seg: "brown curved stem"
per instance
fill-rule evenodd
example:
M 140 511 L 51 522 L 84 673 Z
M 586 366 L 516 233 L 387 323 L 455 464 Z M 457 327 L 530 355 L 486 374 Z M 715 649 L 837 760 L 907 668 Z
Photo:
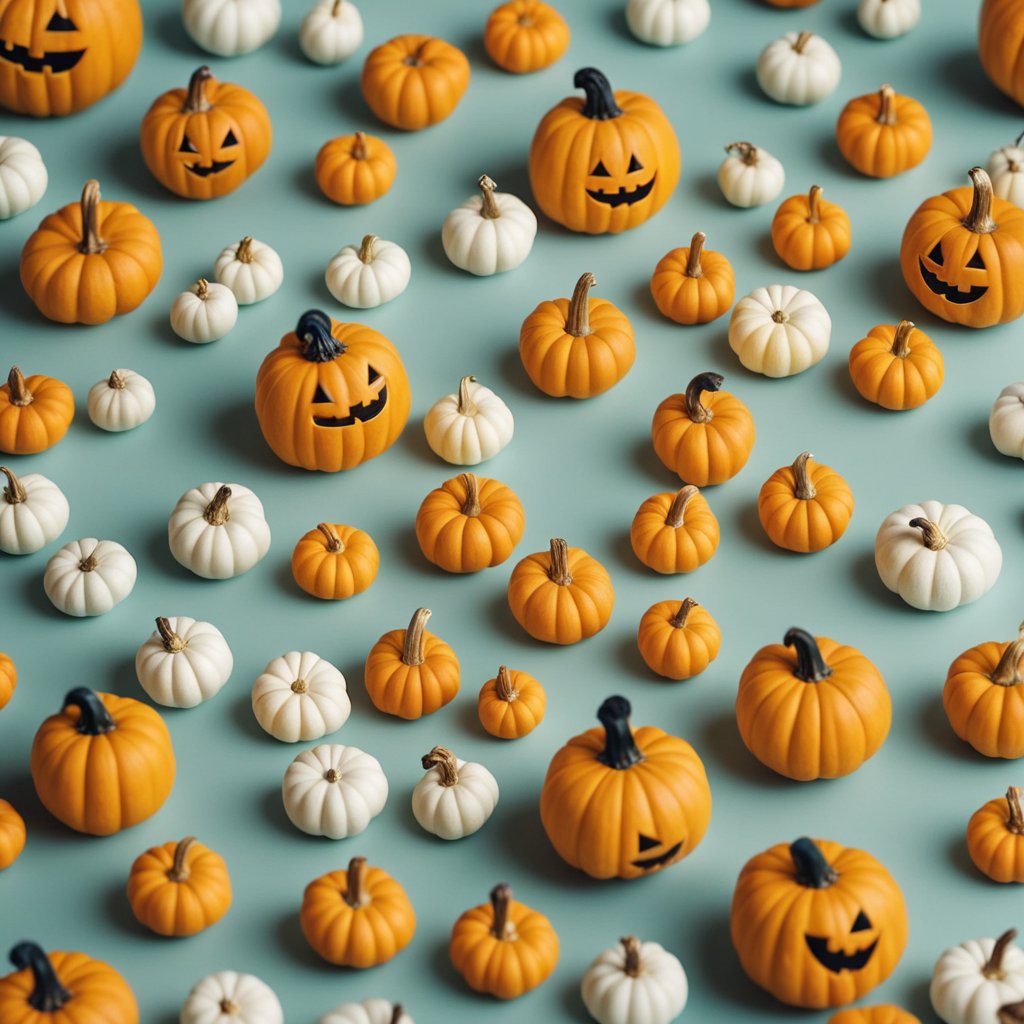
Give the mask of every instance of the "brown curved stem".
M 624 971 L 627 976 L 634 978 L 639 977 L 641 970 L 640 958 L 641 940 L 635 936 L 630 935 L 620 938 L 624 953 Z
M 1003 1005 L 998 1010 L 998 1024 L 1024 1024 L 1024 1000 L 1016 1003 Z
M 794 495 L 801 500 L 810 500 L 816 497 L 816 489 L 808 473 L 807 465 L 814 455 L 806 451 L 799 454 L 792 465 L 795 480 Z
M 357 252 L 358 259 L 363 263 L 369 265 L 375 260 L 375 244 L 379 236 L 368 234 L 363 237 L 360 247 Z
M 365 882 L 367 871 L 366 857 L 352 857 L 347 868 L 347 876 L 346 891 L 343 898 L 348 905 L 356 909 L 364 906 L 365 896 Z
M 231 516 L 228 502 L 232 493 L 231 488 L 224 484 L 218 490 L 204 511 L 203 517 L 208 524 L 215 526 L 223 526 Z
M 481 507 L 479 497 L 479 485 L 478 478 L 472 473 L 464 473 L 461 478 L 466 491 L 466 496 L 461 509 L 462 514 L 471 517 L 476 517 L 480 515 L 481 511 Z
M 461 377 L 459 385 L 457 410 L 460 415 L 468 416 L 476 413 L 477 407 L 469 392 L 469 384 L 477 382 L 475 376 L 471 375 Z
M 402 662 L 409 666 L 418 666 L 425 662 L 424 645 L 425 626 L 432 613 L 428 608 L 418 608 L 414 613 L 406 630 L 403 645 Z
M 596 277 L 592 272 L 586 272 L 578 279 L 570 301 L 566 319 L 566 333 L 572 337 L 587 337 L 591 332 L 589 317 L 589 291 L 596 283 Z
M 895 108 L 895 91 L 890 84 L 884 84 L 880 87 L 879 94 L 879 112 L 876 118 L 877 123 L 888 126 L 895 125 L 898 121 Z
M 755 166 L 760 161 L 760 152 L 757 146 L 749 142 L 742 141 L 728 144 L 725 148 L 725 151 L 730 154 L 734 152 L 745 165 L 750 166 Z
M 713 417 L 712 412 L 700 402 L 703 391 L 718 392 L 725 380 L 722 375 L 711 372 L 704 372 L 694 377 L 687 386 L 685 393 L 685 403 L 688 418 L 695 423 L 709 423 Z
M 518 698 L 518 694 L 513 685 L 510 672 L 506 666 L 501 665 L 498 670 L 495 687 L 496 696 L 501 700 L 507 702 L 512 702 Z
M 354 141 L 349 154 L 356 160 L 364 160 L 368 158 L 368 152 L 365 133 L 357 130 L 354 134 Z
M 693 235 L 689 249 L 688 257 L 684 275 L 690 278 L 699 278 L 703 276 L 703 270 L 701 264 L 701 258 L 706 240 L 706 233 L 699 231 Z
M 683 525 L 685 518 L 685 510 L 688 503 L 699 494 L 699 489 L 693 485 L 686 485 L 677 492 L 671 504 L 665 519 L 665 525 L 677 530 Z
M 1000 936 L 996 941 L 991 954 L 981 970 L 982 975 L 989 980 L 1001 980 L 1005 975 L 1002 964 L 1006 950 L 1013 942 L 1017 935 L 1017 929 L 1009 929 Z
M 559 538 L 551 538 L 549 547 L 550 561 L 548 576 L 551 581 L 560 586 L 569 586 L 573 581 L 568 564 L 568 546 L 566 540 Z
M 971 232 L 985 234 L 995 232 L 998 226 L 991 216 L 993 193 L 992 183 L 986 171 L 979 167 L 974 167 L 968 172 L 974 188 L 971 208 L 967 216 L 962 223 Z
M 32 393 L 28 388 L 24 375 L 18 366 L 12 366 L 9 372 L 7 381 L 10 403 L 15 406 L 24 407 L 32 403 L 33 397 Z
M 494 192 L 497 187 L 496 183 L 485 174 L 478 179 L 478 183 L 482 196 L 482 202 L 481 216 L 487 219 L 499 219 L 501 216 L 501 212 L 494 198 Z
M 1024 790 L 1016 786 L 1010 786 L 1007 791 L 1006 796 L 1008 807 L 1008 816 L 1006 822 L 1006 829 L 1014 835 L 1024 835 L 1024 807 L 1022 807 L 1022 797 Z
M 180 652 L 186 648 L 187 644 L 179 634 L 174 631 L 166 617 L 159 617 L 155 620 L 157 630 L 166 652 L 171 654 Z
M 393 1006 L 390 1024 L 401 1024 L 401 1020 L 404 1015 L 404 1007 L 400 1004 L 394 1004 Z M 338 0 L 339 4 L 342 0 Z
M 252 236 L 247 235 L 241 239 L 236 250 L 235 259 L 239 262 L 246 264 L 252 263 L 254 259 L 252 251 L 252 247 L 254 240 Z
M 78 250 L 84 254 L 98 254 L 104 252 L 106 247 L 99 233 L 98 220 L 98 208 L 100 200 L 100 189 L 99 182 L 94 179 L 89 179 L 83 188 L 80 202 L 82 226 L 82 236 Z
M 317 524 L 317 529 L 322 535 L 325 541 L 326 550 L 330 553 L 338 553 L 344 550 L 344 545 L 337 533 L 331 524 L 321 522 Z
M 338 17 L 343 6 L 345 0 L 334 0 L 334 3 L 332 7 L 331 16 L 336 18 Z
M 823 190 L 821 186 L 816 185 L 812 185 L 808 198 L 808 213 L 807 222 L 811 224 L 820 224 L 820 199 Z
M 508 913 L 512 895 L 511 887 L 506 883 L 500 883 L 490 891 L 490 900 L 493 912 L 493 918 L 491 930 L 492 936 L 500 941 L 510 941 L 516 937 L 514 927 L 508 919 Z
M 207 83 L 213 78 L 211 69 L 204 65 L 196 69 L 191 76 L 187 90 L 185 101 L 182 107 L 182 113 L 188 114 L 208 112 L 212 106 L 207 97 L 206 92 Z
M 26 501 L 27 495 L 23 485 L 20 480 L 10 468 L 6 466 L 0 466 L 0 471 L 6 479 L 7 483 L 3 491 L 3 496 L 4 500 L 7 504 L 14 505 Z
M 78 569 L 84 573 L 95 571 L 99 563 L 94 554 L 91 554 L 78 562 Z
M 209 293 L 209 284 L 208 280 L 204 278 L 201 278 L 196 281 L 195 292 L 198 298 L 203 301 L 207 300 Z
M 996 685 L 1009 686 L 1019 685 L 1024 682 L 1024 675 L 1021 670 L 1024 666 L 1024 623 L 1018 638 L 1007 645 L 996 667 L 989 677 L 990 681 Z
M 801 31 L 793 44 L 792 48 L 797 54 L 802 54 L 807 44 L 814 35 L 812 32 L 806 31 Z
M 923 517 L 918 517 L 909 521 L 909 526 L 921 530 L 923 535 L 923 543 L 929 550 L 938 551 L 946 547 L 948 543 L 948 539 L 937 524 Z
M 421 758 L 422 767 L 427 770 L 437 767 L 439 771 L 439 781 L 441 786 L 448 788 L 458 785 L 459 779 L 457 764 L 457 760 L 453 752 L 447 748 L 440 746 L 435 746 L 430 752 Z
M 669 621 L 671 626 L 675 628 L 684 628 L 688 617 L 693 608 L 698 606 L 698 602 L 688 596 L 682 601 L 678 610 L 674 617 Z
M 188 880 L 190 876 L 190 870 L 186 862 L 189 854 L 196 841 L 195 837 L 187 836 L 177 843 L 175 848 L 172 866 L 166 873 L 167 877 L 170 881 L 180 883 Z
M 893 342 L 890 350 L 893 355 L 899 358 L 906 358 L 910 352 L 910 336 L 916 328 L 915 324 L 908 320 L 901 320 L 896 327 Z

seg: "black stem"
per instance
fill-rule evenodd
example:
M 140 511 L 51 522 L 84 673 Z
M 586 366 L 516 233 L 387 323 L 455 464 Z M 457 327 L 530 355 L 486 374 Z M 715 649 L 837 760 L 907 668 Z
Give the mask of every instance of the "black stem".
M 1024 139 L 1024 131 L 1022 131 L 1015 140 L 1014 145 L 1020 147 L 1022 142 Z
M 582 113 L 585 118 L 600 120 L 609 120 L 621 116 L 623 112 L 616 102 L 609 82 L 603 73 L 591 66 L 577 70 L 573 80 L 574 86 L 585 91 L 586 97 Z
M 839 875 L 827 861 L 817 844 L 810 838 L 804 837 L 796 840 L 790 846 L 790 852 L 796 871 L 796 882 L 801 886 L 818 889 L 828 888 L 838 880 Z
M 795 648 L 797 659 L 797 665 L 793 675 L 804 682 L 815 683 L 824 680 L 832 674 L 832 670 L 827 664 L 814 637 L 805 630 L 795 627 L 788 630 L 784 637 L 784 645 Z
M 598 761 L 616 770 L 627 769 L 643 761 L 644 757 L 636 745 L 629 723 L 631 708 L 630 702 L 626 698 L 619 696 L 611 696 L 604 701 L 596 714 L 605 729 L 605 748 L 598 756 Z
M 78 732 L 87 735 L 100 735 L 115 731 L 116 724 L 100 698 L 95 692 L 85 687 L 77 687 L 67 693 L 64 700 L 63 709 L 74 706 L 80 710 L 80 716 L 76 728 Z
M 14 946 L 9 953 L 9 960 L 17 970 L 30 969 L 33 975 L 34 987 L 26 1002 L 39 1013 L 55 1013 L 73 998 L 72 993 L 63 987 L 47 955 L 39 945 L 30 941 L 24 941 Z
M 295 332 L 304 346 L 302 354 L 308 361 L 321 363 L 333 361 L 347 350 L 347 346 L 337 340 L 331 333 L 331 319 L 326 313 L 314 309 L 306 312 L 300 317 Z

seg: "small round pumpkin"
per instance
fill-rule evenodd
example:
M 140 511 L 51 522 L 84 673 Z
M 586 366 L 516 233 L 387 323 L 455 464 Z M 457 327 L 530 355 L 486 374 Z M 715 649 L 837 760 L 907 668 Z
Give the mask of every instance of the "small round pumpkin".
M 38 149 L 26 139 L 15 136 L 0 135 L 0 220 L 6 220 L 25 212 L 41 200 L 47 188 L 49 177 L 46 166 Z
M 7 869 L 14 863 L 23 851 L 26 840 L 26 827 L 23 819 L 16 809 L 6 800 L 0 799 L 0 871 Z
M 1023 1007 L 1019 1004 L 1024 997 L 1024 951 L 1014 943 L 1018 931 L 1011 928 L 994 939 L 990 937 L 970 939 L 945 950 L 936 961 L 929 988 L 929 997 L 935 1014 L 946 1024 L 984 1024 L 995 1019 L 1001 1024 L 1018 1024 Z
M 16 688 L 18 675 L 15 663 L 9 655 L 0 650 L 0 709 L 6 706 L 12 698 Z
M 655 942 L 643 942 L 634 935 L 621 937 L 619 946 L 602 952 L 590 965 L 584 974 L 581 986 L 581 996 L 589 1014 L 600 1024 L 671 1024 L 682 1012 L 688 999 L 688 983 L 686 974 L 678 958 Z
M 1005 883 L 1024 882 L 1024 807 L 1022 803 L 1024 792 L 1019 786 L 1009 786 L 1005 796 L 990 800 L 975 812 L 968 822 L 966 835 L 968 852 L 974 864 L 981 872 L 994 881 Z
M 233 329 L 237 321 L 239 309 L 237 298 L 232 290 L 224 284 L 210 282 L 200 277 L 194 285 L 177 295 L 171 307 L 169 316 L 171 328 L 178 337 L 193 344 L 205 344 L 221 339 Z
M 234 663 L 231 650 L 222 633 L 213 624 L 184 616 L 161 617 L 155 619 L 156 628 L 137 650 L 135 658 L 135 670 L 139 683 L 151 699 L 164 706 L 183 708 L 194 707 L 217 695 L 230 678 Z
M 341 524 L 319 523 L 316 528 L 303 535 L 296 545 L 291 558 L 292 575 L 297 585 L 308 594 L 326 600 L 342 600 L 364 591 L 374 582 L 378 571 L 380 558 L 378 548 L 369 534 L 355 527 Z
M 1001 390 L 994 403 L 988 421 L 990 438 L 995 448 L 1002 454 L 1013 458 L 1024 459 L 1024 381 L 1019 381 L 1007 385 Z
M 532 732 L 545 716 L 547 700 L 545 690 L 538 680 L 522 670 L 511 670 L 502 664 L 494 678 L 488 680 L 481 689 L 478 696 L 478 716 L 483 727 L 490 735 L 503 739 L 518 739 Z
M 349 718 L 351 705 L 345 678 L 334 665 L 310 651 L 290 651 L 271 660 L 254 682 L 251 693 L 252 712 L 262 729 L 277 740 L 291 743 L 318 739 L 341 728 Z M 317 749 L 323 751 L 327 762 L 315 759 L 292 772 L 293 779 L 298 774 L 297 784 L 302 790 L 302 797 L 308 796 L 308 783 L 320 780 L 316 778 L 337 765 L 331 744 L 322 744 Z M 350 774 L 353 766 L 347 763 L 346 769 Z
M 856 15 L 858 23 L 865 33 L 877 39 L 886 40 L 897 38 L 911 31 L 919 22 L 921 15 L 921 0 L 859 0 Z
M 991 179 L 994 195 L 1020 206 L 1024 205 L 1024 131 L 1009 144 L 1002 146 L 991 153 L 986 165 L 986 170 Z
M 279 254 L 269 245 L 246 234 L 237 242 L 224 247 L 216 259 L 214 266 L 214 275 L 218 283 L 229 288 L 235 296 L 238 305 L 249 305 L 267 299 L 279 289 L 284 279 L 284 268 Z
M 340 64 L 350 57 L 361 46 L 364 36 L 364 28 L 362 18 L 356 5 L 346 0 L 315 0 L 314 6 L 306 13 L 300 25 L 298 39 L 300 48 L 305 56 L 314 63 L 325 66 Z
M 647 666 L 658 675 L 673 680 L 685 680 L 703 672 L 718 655 L 721 643 L 721 632 L 717 623 L 708 611 L 688 596 L 682 602 L 670 600 L 655 603 L 641 617 L 637 637 L 638 650 Z
M 74 398 L 71 390 L 63 381 L 44 375 L 35 375 L 25 378 L 20 369 L 15 365 L 9 372 L 6 385 L 0 385 L 0 451 L 15 455 L 36 454 L 53 446 L 63 438 L 74 417 Z
M 46 477 L 33 473 L 18 477 L 10 467 L 0 465 L 0 473 L 3 477 L 0 493 L 0 551 L 10 554 L 23 555 L 35 553 L 59 537 L 67 525 L 70 513 L 68 501 L 58 486 Z M 0 707 L 5 702 L 0 692 Z
M 832 1015 L 828 1020 L 827 1024 L 921 1024 L 920 1020 L 912 1014 L 893 1004 L 881 1004 L 871 1007 L 861 1007 L 842 1010 Z
M 726 313 L 733 303 L 735 288 L 733 269 L 727 258 L 720 253 L 704 249 L 706 238 L 704 232 L 699 231 L 694 234 L 689 247 L 672 249 L 657 263 L 650 284 L 652 296 L 657 307 L 664 316 L 682 325 L 693 325 L 711 322 Z
M 284 1024 L 284 1013 L 279 1000 L 273 990 L 257 976 L 230 970 L 221 970 L 203 977 L 191 989 L 182 1006 L 178 1024 Z
M 847 161 L 862 174 L 878 178 L 889 178 L 900 174 L 920 164 L 928 154 L 932 141 L 932 125 L 926 109 L 915 99 L 899 94 L 889 85 L 882 85 L 878 92 L 860 96 L 848 102 L 839 116 L 836 129 L 838 147 Z
M 509 0 L 492 11 L 485 25 L 483 37 L 484 48 L 493 62 L 504 71 L 517 74 L 534 72 L 552 65 L 565 53 L 570 41 L 570 30 L 564 19 L 556 9 L 541 0 Z
M 840 206 L 821 199 L 822 187 L 814 185 L 807 196 L 799 195 L 790 197 L 781 204 L 772 220 L 771 231 L 772 244 L 776 253 L 785 264 L 794 270 L 807 271 L 824 269 L 841 260 L 850 249 L 851 227 L 849 217 Z
M 317 184 L 325 196 L 333 202 L 342 205 L 364 205 L 379 199 L 390 190 L 397 172 L 397 160 L 390 146 L 380 138 L 357 130 L 351 135 L 340 136 L 327 141 L 318 152 L 315 164 L 315 176 Z
M 804 106 L 820 102 L 832 93 L 839 83 L 841 75 L 841 61 L 835 50 L 824 38 L 809 31 L 794 31 L 787 33 L 767 45 L 759 55 L 756 66 L 757 83 L 767 95 L 778 103 L 799 106 Z
M 667 492 L 654 495 L 643 502 L 634 517 L 630 531 L 631 546 L 638 559 L 646 566 L 660 573 L 666 574 L 691 572 L 708 561 L 717 549 L 720 537 L 718 521 L 707 502 L 696 486 L 688 484 L 675 493 Z
M 356 1003 L 347 1002 L 337 1006 L 320 1018 L 317 1024 L 415 1024 L 402 1005 L 379 997 L 372 997 Z
M 1020 7 L 1016 0 L 984 0 L 980 9 L 978 51 L 983 68 L 990 79 L 1002 92 L 1024 107 L 1024 73 L 1021 62 L 1021 55 L 1024 50 L 1024 29 L 1020 17 Z
M 148 420 L 156 409 L 156 396 L 151 382 L 141 374 L 126 368 L 115 368 L 109 375 L 95 383 L 89 390 L 87 400 L 87 411 L 90 421 L 101 430 L 119 432 L 134 429 Z
M 858 392 L 868 401 L 889 410 L 907 410 L 921 406 L 938 392 L 944 379 L 944 362 L 941 352 L 928 335 L 909 320 L 901 320 L 897 325 L 877 325 L 851 349 L 849 357 L 850 376 Z
M 325 283 L 332 296 L 344 305 L 354 308 L 374 308 L 392 300 L 404 292 L 411 278 L 411 263 L 405 250 L 396 243 L 369 233 L 363 237 L 359 245 L 351 244 L 344 246 L 331 258 L 325 270 Z
M 426 773 L 415 786 L 412 795 L 412 813 L 417 822 L 424 830 L 445 840 L 454 841 L 477 832 L 490 818 L 499 800 L 499 787 L 493 775 L 483 764 L 464 761 L 444 746 L 434 746 L 420 761 Z
M 784 186 L 785 172 L 782 163 L 766 150 L 747 141 L 729 143 L 725 148 L 726 156 L 719 167 L 717 178 L 721 191 L 728 202 L 735 206 L 743 208 L 756 207 L 775 200 Z
M 499 454 L 511 441 L 514 433 L 514 417 L 504 400 L 495 392 L 479 383 L 473 375 L 461 377 L 457 392 L 446 395 L 433 404 L 424 417 L 423 426 L 427 442 L 432 451 L 446 461 L 458 465 L 476 465 Z

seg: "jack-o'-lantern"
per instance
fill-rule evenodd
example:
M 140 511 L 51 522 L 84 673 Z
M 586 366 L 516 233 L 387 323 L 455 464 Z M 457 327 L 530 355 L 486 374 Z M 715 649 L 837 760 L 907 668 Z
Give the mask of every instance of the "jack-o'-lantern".
M 660 106 L 647 95 L 628 91 L 613 91 L 605 75 L 593 68 L 582 68 L 574 76 L 574 86 L 584 89 L 586 98 L 568 97 L 547 113 L 538 126 L 529 152 L 529 176 L 534 197 L 545 215 L 571 230 L 589 233 L 616 233 L 638 226 L 659 211 L 671 195 L 680 177 L 681 157 L 676 134 Z
M 398 438 L 408 418 L 411 401 L 408 379 L 398 351 L 384 335 L 361 324 L 337 322 L 319 310 L 304 312 L 297 325 L 264 360 L 257 375 L 255 411 L 266 442 L 283 462 L 306 469 L 333 472 L 352 468 L 382 453 Z

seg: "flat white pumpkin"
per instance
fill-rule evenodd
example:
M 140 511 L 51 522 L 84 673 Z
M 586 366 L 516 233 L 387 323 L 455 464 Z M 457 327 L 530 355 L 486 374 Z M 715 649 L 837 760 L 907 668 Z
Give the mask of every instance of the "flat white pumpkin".
M 455 266 L 479 276 L 487 276 L 513 269 L 521 264 L 530 253 L 537 231 L 536 215 L 523 201 L 508 193 L 497 193 L 494 181 L 484 174 L 478 181 L 481 194 L 470 198 L 446 216 L 442 229 L 442 242 L 445 253 Z
M 831 318 L 822 303 L 810 292 L 788 285 L 772 285 L 758 288 L 735 304 L 730 317 L 728 336 L 730 346 L 746 369 L 775 378 L 790 376 L 801 372 L 818 363 L 828 351 L 831 333 Z
M 841 75 L 841 62 L 836 52 L 826 40 L 810 32 L 789 32 L 768 45 L 758 58 L 756 71 L 758 83 L 766 94 L 777 102 L 790 105 L 807 105 L 819 102 L 832 93 L 839 83 Z
M 187 32 L 196 44 L 206 51 L 225 57 L 236 56 L 254 51 L 269 41 L 277 31 L 282 15 L 280 0 L 183 0 L 183 21 Z
M 278 740 L 291 743 L 317 739 L 339 729 L 349 718 L 351 707 L 344 676 L 334 665 L 312 652 L 292 651 L 273 659 L 255 681 L 251 695 L 253 712 L 261 728 Z
M 38 203 L 45 193 L 48 185 L 48 173 L 39 150 L 31 143 L 19 137 L 0 135 L 0 221 L 12 218 L 26 211 Z
M 1004 146 L 992 153 L 987 164 L 987 171 L 991 180 L 994 195 L 1020 206 L 1024 206 L 1024 141 L 1024 132 L 1010 145 Z
M 191 708 L 215 696 L 227 682 L 233 670 L 233 656 L 223 634 L 211 623 L 184 616 L 156 618 L 156 629 L 138 649 L 135 659 L 136 676 L 143 689 L 152 700 L 164 706 L 179 708 Z
M 642 942 L 634 936 L 625 936 L 617 947 L 605 950 L 591 963 L 582 980 L 581 995 L 588 1013 L 600 1024 L 668 1024 L 682 1013 L 688 998 L 687 977 L 680 961 L 656 942 Z
M 214 269 L 216 281 L 228 287 L 234 294 L 239 305 L 248 305 L 264 300 L 277 291 L 284 279 L 284 269 L 279 255 L 272 247 L 249 236 L 245 236 L 237 243 L 224 248 L 217 258 Z
M 989 525 L 965 507 L 933 500 L 904 506 L 888 516 L 878 530 L 875 543 L 875 563 L 882 582 L 911 606 L 922 610 L 947 611 L 980 598 L 992 587 L 999 575 L 1002 565 L 1002 551 Z
M 344 305 L 354 308 L 373 308 L 391 300 L 401 294 L 407 287 L 411 274 L 411 264 L 406 251 L 396 243 L 379 239 L 374 235 L 366 235 L 359 246 L 349 245 L 341 249 L 329 262 L 325 275 L 326 284 L 333 297 Z
M 785 181 L 785 172 L 781 162 L 765 150 L 748 142 L 736 142 L 725 147 L 727 155 L 719 167 L 718 182 L 725 198 L 733 205 L 744 208 L 754 207 L 773 201 L 782 191 Z
M 238 314 L 238 303 L 231 289 L 221 284 L 209 282 L 205 279 L 199 279 L 193 287 L 179 294 L 173 302 L 170 313 L 171 327 L 180 338 L 194 344 L 206 344 L 223 338 L 236 325 Z
M 506 403 L 490 389 L 478 384 L 474 376 L 464 376 L 460 381 L 458 392 L 443 397 L 429 409 L 424 419 L 424 430 L 429 447 L 445 461 L 458 465 L 475 465 L 496 455 L 511 441 L 514 430 L 514 419 Z
M 341 839 L 361 833 L 384 807 L 388 794 L 388 782 L 379 762 L 371 755 L 355 747 L 336 744 L 321 744 L 299 754 L 288 767 L 284 777 L 282 794 L 285 811 L 295 827 L 307 834 L 335 839 Z
M 87 399 L 87 410 L 89 418 L 99 428 L 107 431 L 118 432 L 133 429 L 149 419 L 155 410 L 156 402 L 155 392 L 149 380 L 137 372 L 123 368 L 113 369 L 108 378 L 99 381 L 90 388 Z
M 170 549 L 176 560 L 198 576 L 209 579 L 226 579 L 240 575 L 255 566 L 266 554 L 270 545 L 270 531 L 261 502 L 252 491 L 242 485 L 210 482 L 188 490 L 179 500 L 169 518 L 168 533 Z
M 687 43 L 698 37 L 706 30 L 711 18 L 711 9 L 708 0 L 629 0 L 626 7 L 626 21 L 631 32 L 640 41 L 653 45 L 665 47 Z
M 221 971 L 204 977 L 192 988 L 181 1010 L 180 1024 L 284 1024 L 284 1013 L 278 997 L 267 984 L 253 975 L 230 971 Z
M 1002 389 L 993 406 L 989 419 L 989 430 L 993 444 L 1000 453 L 1011 457 L 1024 459 L 1024 380 L 1010 384 Z
M 0 466 L 0 470 L 6 482 L 0 494 L 0 551 L 14 555 L 32 554 L 58 538 L 67 526 L 70 512 L 67 499 L 58 486 L 42 474 L 27 474 L 19 478 L 9 467 Z
M 402 1006 L 381 998 L 370 998 L 358 1003 L 344 1003 L 320 1018 L 318 1024 L 416 1024 L 404 1010 Z
M 70 616 L 79 617 L 97 616 L 110 611 L 130 594 L 136 582 L 137 568 L 135 560 L 123 546 L 116 542 L 91 538 L 84 538 L 66 544 L 51 557 L 44 572 L 44 591 L 57 609 Z
M 299 28 L 299 44 L 303 53 L 310 61 L 322 65 L 336 65 L 350 57 L 362 44 L 364 33 L 363 22 L 358 8 L 348 0 L 319 0 L 304 17 Z
M 916 26 L 921 16 L 921 0 L 860 0 L 857 10 L 857 20 L 863 30 L 868 34 L 879 39 L 892 39 L 904 35 Z
M 456 840 L 476 832 L 487 822 L 496 807 L 499 797 L 498 784 L 491 772 L 480 764 L 459 759 L 447 748 L 436 746 L 420 760 L 427 772 L 415 786 L 412 796 L 412 808 L 415 819 L 425 830 L 445 840 Z
M 997 940 L 990 938 L 970 940 L 943 952 L 934 966 L 929 992 L 933 1010 L 947 1024 L 990 1024 L 999 1020 L 997 1013 L 1001 1006 L 1024 1000 L 1024 952 L 1012 942 L 1017 933 L 1012 930 L 1005 933 Z

